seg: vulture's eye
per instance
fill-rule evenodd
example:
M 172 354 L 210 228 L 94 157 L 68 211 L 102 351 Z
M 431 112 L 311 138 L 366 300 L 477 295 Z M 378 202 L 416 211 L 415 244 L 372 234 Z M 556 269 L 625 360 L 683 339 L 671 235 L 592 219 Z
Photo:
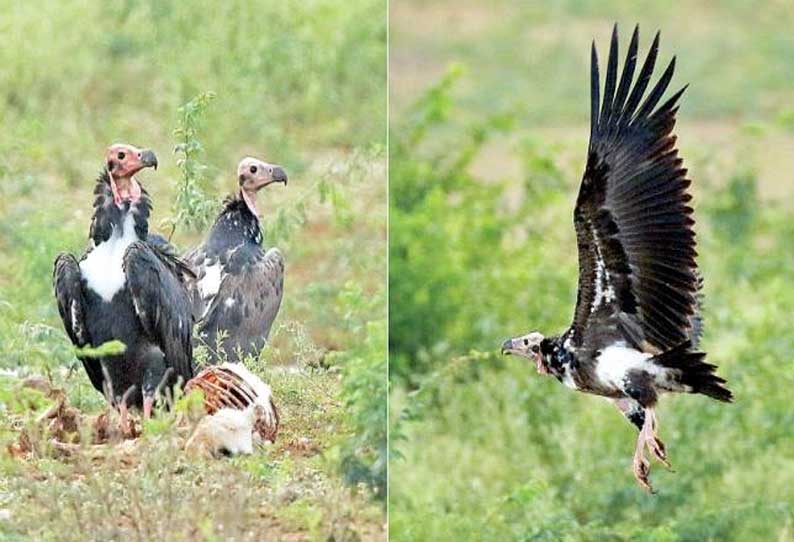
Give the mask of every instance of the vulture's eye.
M 124 160 L 125 156 L 126 156 L 124 152 L 119 152 L 117 156 L 119 160 Z
M 528 347 L 529 343 L 528 339 L 523 339 L 523 343 L 526 347 L 527 345 Z
M 257 172 L 257 166 L 252 166 L 250 167 L 250 171 L 253 175 L 254 174 Z
M 541 350 L 540 349 L 539 345 L 536 344 L 532 346 L 531 349 L 533 353 L 537 353 Z

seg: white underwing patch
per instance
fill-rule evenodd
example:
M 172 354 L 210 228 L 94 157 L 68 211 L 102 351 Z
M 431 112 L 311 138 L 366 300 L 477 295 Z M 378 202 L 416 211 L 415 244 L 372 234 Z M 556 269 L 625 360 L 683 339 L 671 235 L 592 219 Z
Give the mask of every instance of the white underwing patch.
M 219 261 L 214 264 L 206 267 L 205 266 L 204 275 L 198 283 L 198 287 L 202 297 L 209 302 L 218 292 L 220 287 L 222 266 Z
M 595 294 L 590 313 L 593 312 L 604 303 L 609 303 L 615 300 L 615 295 L 606 267 L 603 256 L 600 249 L 596 230 L 592 227 L 592 233 L 594 241 L 593 243 L 596 253 L 596 263 Z
M 84 341 L 85 339 L 83 335 L 83 328 L 81 323 L 78 317 L 77 308 L 77 301 L 73 299 L 70 304 L 70 313 L 72 325 L 72 329 L 75 335 L 79 340 Z
M 88 287 L 96 293 L 106 302 L 111 302 L 115 294 L 125 286 L 126 278 L 122 265 L 125 252 L 130 245 L 137 240 L 134 218 L 132 213 L 128 212 L 124 219 L 121 231 L 114 227 L 110 238 L 94 247 L 80 264 L 81 275 L 86 281 Z

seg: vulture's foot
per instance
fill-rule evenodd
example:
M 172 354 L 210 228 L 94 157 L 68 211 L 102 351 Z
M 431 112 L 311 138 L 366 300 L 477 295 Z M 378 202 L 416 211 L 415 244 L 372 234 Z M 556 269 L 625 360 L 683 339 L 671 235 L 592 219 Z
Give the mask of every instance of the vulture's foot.
M 653 408 L 646 408 L 644 422 L 639 434 L 636 445 L 633 464 L 635 477 L 640 485 L 651 493 L 654 493 L 649 480 L 650 463 L 645 456 L 645 448 L 647 448 L 654 457 L 669 469 L 672 468 L 667 458 L 667 454 L 665 445 L 658 437 L 656 433 L 657 420 Z
M 132 385 L 124 394 L 121 398 L 118 404 L 120 419 L 120 425 L 121 433 L 124 438 L 136 437 L 134 422 L 131 421 L 127 402 L 131 393 L 136 389 Z
M 633 470 L 635 478 L 641 487 L 652 493 L 654 492 L 649 479 L 650 467 L 650 462 L 645 456 L 645 451 L 646 441 L 643 429 L 638 437 L 633 460 Z
M 672 469 L 671 465 L 667 457 L 666 449 L 664 443 L 654 434 L 647 439 L 646 443 L 650 451 L 658 461 L 664 465 L 668 469 Z
M 650 427 L 646 434 L 646 444 L 649 450 L 659 462 L 661 462 L 667 469 L 673 469 L 667 458 L 667 454 L 665 445 L 658 437 L 656 432 L 657 426 L 657 421 L 654 410 L 649 408 L 650 409 L 646 409 L 646 420 L 650 420 Z
M 130 418 L 128 409 L 125 402 L 119 403 L 120 422 L 120 426 L 121 434 L 126 437 L 131 434 L 133 430 L 130 422 Z

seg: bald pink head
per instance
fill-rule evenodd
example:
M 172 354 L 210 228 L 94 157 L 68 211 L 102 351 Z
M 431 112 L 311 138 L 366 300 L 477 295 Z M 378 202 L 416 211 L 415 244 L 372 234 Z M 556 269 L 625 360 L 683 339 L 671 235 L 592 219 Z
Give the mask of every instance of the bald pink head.
M 238 180 L 243 198 L 251 211 L 255 216 L 257 215 L 256 202 L 256 195 L 259 190 L 273 183 L 282 183 L 286 186 L 288 179 L 287 175 L 282 167 L 277 165 L 268 163 L 253 157 L 245 157 L 238 163 L 237 174 Z
M 134 175 L 146 167 L 157 169 L 158 162 L 155 153 L 148 149 L 141 149 L 129 144 L 117 143 L 110 146 L 105 153 L 105 166 L 109 176 L 115 203 L 120 206 L 124 201 L 136 202 L 140 198 L 141 188 L 138 182 L 134 179 Z

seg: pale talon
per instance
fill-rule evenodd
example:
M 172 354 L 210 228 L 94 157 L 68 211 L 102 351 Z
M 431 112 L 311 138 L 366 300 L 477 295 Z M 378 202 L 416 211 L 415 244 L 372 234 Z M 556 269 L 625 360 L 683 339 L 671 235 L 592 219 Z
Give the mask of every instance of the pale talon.
M 671 465 L 667 458 L 667 455 L 664 443 L 653 434 L 646 442 L 649 449 L 656 459 L 666 467 L 666 468 L 671 469 Z

